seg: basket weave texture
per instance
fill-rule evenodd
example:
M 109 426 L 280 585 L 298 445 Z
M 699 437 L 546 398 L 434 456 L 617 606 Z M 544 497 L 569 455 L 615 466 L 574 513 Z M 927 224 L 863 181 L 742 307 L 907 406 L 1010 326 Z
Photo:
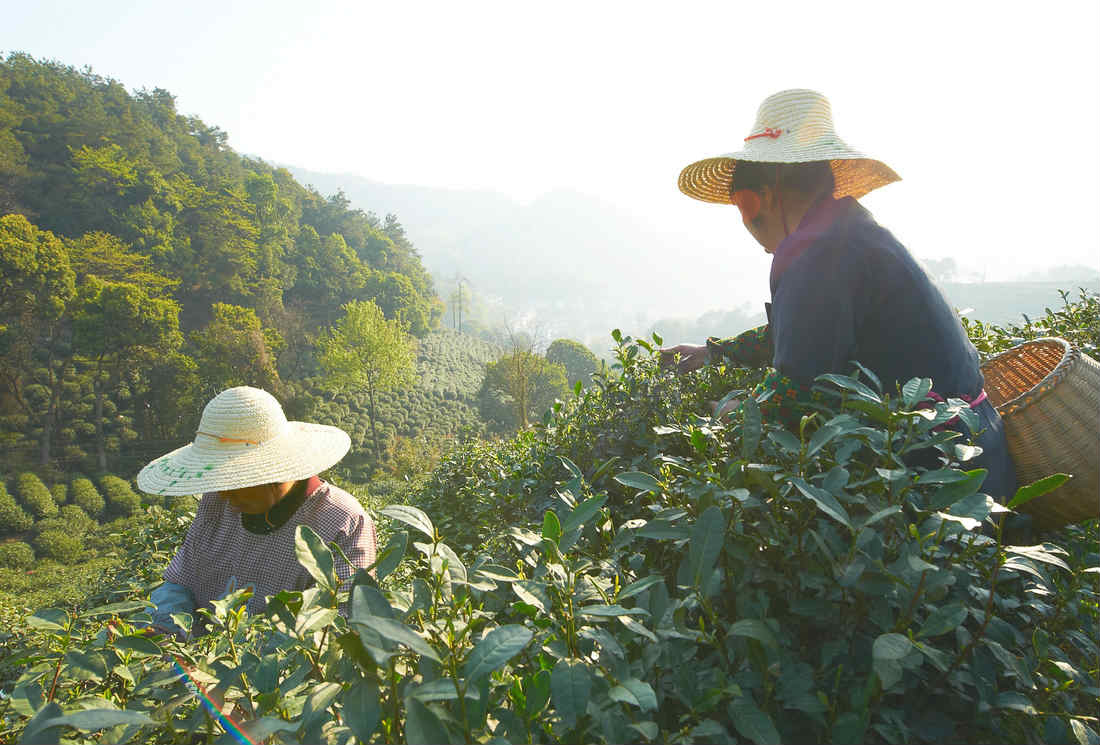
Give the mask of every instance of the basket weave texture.
M 1025 485 L 1057 472 L 1072 474 L 1073 478 L 1055 490 L 1022 506 L 1021 511 L 1030 513 L 1038 530 L 1043 531 L 1100 517 L 1100 364 L 1061 338 L 1041 338 L 1021 344 L 987 361 L 982 367 L 989 399 L 1003 418 L 1009 449 L 1015 463 L 1018 482 Z

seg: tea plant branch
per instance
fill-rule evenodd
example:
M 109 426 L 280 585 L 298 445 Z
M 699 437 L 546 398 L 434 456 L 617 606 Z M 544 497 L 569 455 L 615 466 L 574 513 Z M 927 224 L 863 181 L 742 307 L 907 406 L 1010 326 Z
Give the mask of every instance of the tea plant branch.
M 893 630 L 895 633 L 899 632 L 907 626 L 915 609 L 918 599 L 922 594 L 927 574 L 929 570 L 922 571 L 918 585 L 912 597 L 908 606 L 903 614 L 899 619 Z

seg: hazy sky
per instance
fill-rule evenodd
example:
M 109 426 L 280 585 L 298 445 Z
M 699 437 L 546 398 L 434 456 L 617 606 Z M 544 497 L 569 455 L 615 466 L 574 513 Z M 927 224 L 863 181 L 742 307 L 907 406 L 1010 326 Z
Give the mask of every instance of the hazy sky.
M 721 2 L 346 2 L 56 2 L 9 3 L 0 26 L 0 51 L 24 51 L 116 78 L 129 88 L 162 87 L 176 94 L 179 108 L 227 131 L 231 145 L 240 152 L 316 170 L 350 172 L 383 182 L 495 189 L 523 201 L 562 186 L 622 204 L 660 224 L 682 228 L 684 253 L 726 251 L 731 268 L 765 277 L 767 260 L 740 227 L 735 209 L 691 201 L 676 189 L 678 170 L 693 160 L 739 149 L 763 97 L 787 87 L 813 87 L 831 98 L 838 133 L 856 148 L 891 165 L 905 179 L 865 198 L 865 204 L 921 258 L 956 257 L 964 269 L 995 279 L 1068 262 L 1100 266 L 1100 2 L 846 2 L 741 0 Z

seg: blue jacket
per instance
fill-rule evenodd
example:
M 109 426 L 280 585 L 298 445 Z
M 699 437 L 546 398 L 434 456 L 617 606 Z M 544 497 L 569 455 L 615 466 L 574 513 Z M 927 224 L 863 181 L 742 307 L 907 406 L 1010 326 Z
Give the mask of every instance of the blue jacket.
M 821 373 L 849 374 L 856 359 L 877 374 L 888 392 L 915 376 L 932 378 L 934 391 L 945 397 L 978 397 L 984 384 L 977 354 L 956 314 L 907 249 L 851 197 L 838 200 L 826 198 L 814 204 L 796 229 L 777 248 L 772 264 L 769 322 L 776 370 L 798 383 L 809 383 Z M 1002 501 L 1016 492 L 1015 474 L 999 416 L 987 400 L 974 408 L 982 420 L 982 431 L 976 441 L 985 451 L 973 466 L 990 469 L 982 490 Z

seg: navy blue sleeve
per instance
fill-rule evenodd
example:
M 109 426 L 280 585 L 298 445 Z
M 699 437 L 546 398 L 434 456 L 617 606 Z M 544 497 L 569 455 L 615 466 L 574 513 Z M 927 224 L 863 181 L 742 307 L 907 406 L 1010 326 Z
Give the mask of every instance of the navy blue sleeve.
M 771 333 L 774 347 L 773 367 L 796 383 L 807 384 L 822 373 L 850 373 L 850 361 L 857 358 L 858 295 L 863 282 L 864 268 L 853 257 L 856 252 L 832 250 L 835 246 L 820 242 L 809 249 L 783 273 L 773 297 Z

